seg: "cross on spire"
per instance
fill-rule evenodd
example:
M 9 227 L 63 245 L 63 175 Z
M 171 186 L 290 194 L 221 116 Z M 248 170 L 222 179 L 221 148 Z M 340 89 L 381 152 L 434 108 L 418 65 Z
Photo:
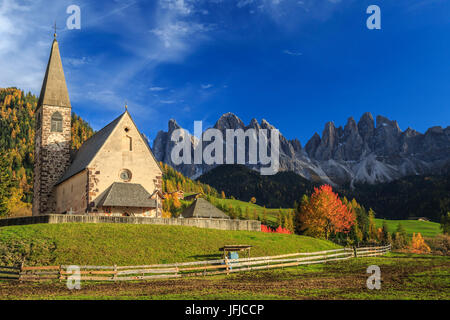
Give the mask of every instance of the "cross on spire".
M 54 39 L 56 40 L 57 35 L 56 31 L 57 31 L 56 21 L 55 19 L 54 28 Z

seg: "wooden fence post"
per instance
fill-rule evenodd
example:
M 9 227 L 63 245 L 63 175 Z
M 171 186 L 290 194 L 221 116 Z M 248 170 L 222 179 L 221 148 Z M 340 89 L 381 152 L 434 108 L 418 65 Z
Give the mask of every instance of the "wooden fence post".
M 22 276 L 24 264 L 24 261 L 22 261 L 20 266 L 19 277 L 19 282 L 23 281 L 22 280 Z
M 116 283 L 117 277 L 117 266 L 118 265 L 114 264 L 114 270 L 113 279 Z
M 60 264 L 59 269 L 59 281 L 60 283 L 63 278 L 62 271 L 62 267 Z

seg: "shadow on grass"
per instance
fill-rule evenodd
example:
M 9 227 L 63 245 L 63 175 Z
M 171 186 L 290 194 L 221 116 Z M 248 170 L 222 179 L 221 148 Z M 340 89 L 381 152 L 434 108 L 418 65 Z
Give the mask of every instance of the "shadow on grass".
M 449 257 L 447 256 L 436 255 L 426 254 L 409 253 L 397 252 L 392 252 L 388 255 L 384 256 L 386 258 L 407 259 L 415 258 L 426 259 L 430 259 L 428 260 L 439 258 L 445 259 Z
M 215 260 L 222 259 L 222 255 L 220 254 L 210 254 L 206 255 L 197 255 L 189 256 L 189 258 L 192 258 L 200 260 Z

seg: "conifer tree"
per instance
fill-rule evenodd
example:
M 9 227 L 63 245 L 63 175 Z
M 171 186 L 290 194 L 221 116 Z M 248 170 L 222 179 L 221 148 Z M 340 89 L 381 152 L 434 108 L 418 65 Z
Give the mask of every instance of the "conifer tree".
M 450 232 L 450 212 L 445 213 L 447 214 L 442 215 L 441 222 L 440 221 L 442 232 L 443 230 L 443 234 L 449 234 Z
M 262 221 L 266 226 L 267 224 L 267 210 L 265 206 L 264 205 L 263 214 Z

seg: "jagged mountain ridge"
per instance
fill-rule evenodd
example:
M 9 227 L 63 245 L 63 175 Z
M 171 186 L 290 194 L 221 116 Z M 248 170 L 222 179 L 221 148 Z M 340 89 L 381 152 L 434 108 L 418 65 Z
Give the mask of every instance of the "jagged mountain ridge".
M 397 121 L 381 116 L 377 116 L 375 121 L 370 113 L 365 113 L 357 123 L 351 116 L 344 127 L 336 127 L 333 122 L 327 122 L 321 136 L 316 132 L 303 148 L 298 139 L 288 140 L 280 132 L 280 171 L 292 171 L 311 181 L 329 183 L 333 185 L 339 185 L 359 183 L 366 183 L 373 184 L 392 181 L 405 176 L 423 174 L 438 174 L 448 169 L 450 162 L 450 127 L 443 128 L 439 126 L 429 128 L 424 134 L 409 128 L 404 131 L 400 130 Z M 170 138 L 174 130 L 182 128 L 171 118 L 167 132 L 160 130 L 155 139 L 153 145 L 153 151 L 157 159 L 170 165 L 188 177 L 195 178 L 215 167 L 217 165 L 194 164 L 174 165 L 171 159 L 171 151 L 175 144 Z M 252 119 L 247 127 L 234 113 L 226 113 L 219 118 L 214 127 L 223 132 L 227 129 L 274 129 L 272 125 L 264 119 L 259 123 L 256 119 Z M 190 136 L 192 143 L 192 154 L 198 143 L 198 138 Z M 247 166 L 253 169 L 258 169 L 260 165 L 251 165 L 246 162 Z M 248 159 L 248 146 L 246 146 L 246 159 Z M 210 142 L 203 142 L 204 147 Z

